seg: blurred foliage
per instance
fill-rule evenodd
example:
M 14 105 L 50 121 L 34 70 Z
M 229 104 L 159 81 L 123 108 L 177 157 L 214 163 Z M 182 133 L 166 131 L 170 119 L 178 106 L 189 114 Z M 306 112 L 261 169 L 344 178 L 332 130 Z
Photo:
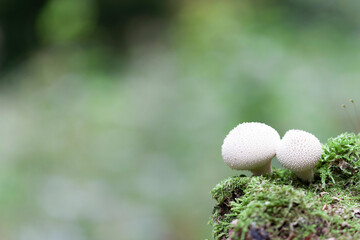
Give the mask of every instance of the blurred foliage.
M 74 1 L 66 0 L 37 0 L 29 2 L 24 2 L 20 0 L 0 0 L 0 61 L 0 69 L 5 70 L 10 67 L 14 66 L 30 55 L 31 51 L 49 43 L 63 44 L 67 43 L 86 42 L 98 40 L 116 47 L 123 45 L 128 25 L 134 22 L 139 23 L 148 19 L 159 18 L 164 20 L 170 17 L 166 13 L 170 8 L 172 1 L 158 0 L 146 1 L 148 0 L 123 0 L 119 1 L 107 0 L 78 0 Z
M 47 42 L 54 43 L 52 44 L 59 43 L 74 42 L 80 38 L 89 37 L 87 36 L 91 31 L 94 26 L 95 14 L 94 4 L 89 0 L 79 0 L 75 1 L 69 0 L 51 0 L 42 11 L 41 15 L 39 17 L 39 36 L 43 38 Z
M 0 94 L 0 165 L 0 207 L 3 213 L 0 217 L 0 232 L 3 239 L 49 240 L 56 239 L 203 239 L 211 236 L 211 228 L 206 224 L 213 204 L 209 194 L 210 189 L 223 178 L 240 173 L 228 169 L 221 159 L 220 147 L 226 134 L 241 121 L 263 121 L 279 131 L 280 136 L 293 127 L 311 132 L 323 141 L 349 129 L 349 120 L 339 105 L 351 96 L 356 100 L 359 84 L 359 60 L 357 3 L 349 1 L 338 3 L 331 1 L 204 1 L 167 2 L 163 1 L 63 1 L 53 0 L 41 3 L 35 10 L 29 8 L 21 21 L 15 21 L 25 6 L 14 1 L 0 1 L 0 26 L 5 43 L 0 51 L 8 63 L 32 49 L 31 54 L 2 74 Z M 32 44 L 27 44 L 30 35 L 34 37 Z
M 35 26 L 38 15 L 46 2 L 46 0 L 22 1 L 4 0 L 0 0 L 0 67 L 9 65 L 15 61 L 15 59 L 23 59 L 28 53 L 30 49 L 37 46 L 37 38 L 35 30 Z

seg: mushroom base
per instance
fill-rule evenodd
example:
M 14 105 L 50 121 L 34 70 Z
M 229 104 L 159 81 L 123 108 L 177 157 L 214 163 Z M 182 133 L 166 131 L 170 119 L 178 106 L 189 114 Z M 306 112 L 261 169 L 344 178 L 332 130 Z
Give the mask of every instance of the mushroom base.
M 267 162 L 264 166 L 254 169 L 251 170 L 251 172 L 252 172 L 254 176 L 259 176 L 267 174 L 271 174 L 272 172 L 271 160 Z
M 294 172 L 296 176 L 297 176 L 302 180 L 305 182 L 312 182 L 314 179 L 314 174 L 313 169 L 308 170 L 299 172 Z

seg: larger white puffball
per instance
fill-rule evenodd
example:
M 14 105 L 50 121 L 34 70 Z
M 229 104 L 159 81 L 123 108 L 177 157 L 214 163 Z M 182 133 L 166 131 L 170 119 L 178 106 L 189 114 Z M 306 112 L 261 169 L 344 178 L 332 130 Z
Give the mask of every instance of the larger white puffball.
M 276 130 L 269 126 L 263 123 L 253 122 L 246 122 L 240 124 L 230 131 L 224 140 L 222 147 L 222 156 L 224 161 L 230 168 L 240 170 L 251 170 L 260 168 L 265 165 L 268 164 L 275 155 L 277 146 L 280 140 L 280 136 Z

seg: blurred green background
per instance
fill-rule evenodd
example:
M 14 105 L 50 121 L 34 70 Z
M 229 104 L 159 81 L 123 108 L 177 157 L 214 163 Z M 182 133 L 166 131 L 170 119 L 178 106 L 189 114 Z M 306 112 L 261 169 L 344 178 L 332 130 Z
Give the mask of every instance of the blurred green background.
M 319 137 L 322 142 L 345 131 L 358 131 L 351 125 L 349 114 L 355 120 L 353 106 L 348 107 L 349 115 L 339 106 L 350 98 L 357 99 L 360 88 L 360 1 L 262 0 L 223 1 L 109 0 L 0 0 L 0 238 L 10 240 L 103 240 L 107 239 L 150 240 L 211 239 L 211 228 L 207 224 L 214 203 L 208 192 L 222 179 L 239 173 L 228 168 L 221 159 L 220 148 L 225 135 L 240 122 L 249 121 L 263 122 L 277 129 L 281 136 L 289 129 L 303 129 Z

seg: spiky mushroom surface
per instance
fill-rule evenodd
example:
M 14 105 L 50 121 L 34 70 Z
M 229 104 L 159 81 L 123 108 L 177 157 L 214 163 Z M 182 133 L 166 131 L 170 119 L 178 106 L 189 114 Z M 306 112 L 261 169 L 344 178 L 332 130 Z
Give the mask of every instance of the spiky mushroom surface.
M 301 179 L 305 181 L 311 182 L 313 179 L 313 169 L 320 159 L 322 154 L 322 146 L 320 142 L 313 134 L 300 130 L 288 130 L 284 136 L 281 140 L 276 151 L 277 158 L 282 166 L 292 171 Z
M 263 123 L 253 122 L 247 122 L 238 125 L 228 133 L 224 140 L 222 147 L 222 156 L 224 161 L 230 168 L 238 170 L 248 170 L 252 171 L 254 175 L 260 175 L 272 172 L 271 161 L 275 155 L 277 146 L 280 140 L 280 136 L 275 129 Z

